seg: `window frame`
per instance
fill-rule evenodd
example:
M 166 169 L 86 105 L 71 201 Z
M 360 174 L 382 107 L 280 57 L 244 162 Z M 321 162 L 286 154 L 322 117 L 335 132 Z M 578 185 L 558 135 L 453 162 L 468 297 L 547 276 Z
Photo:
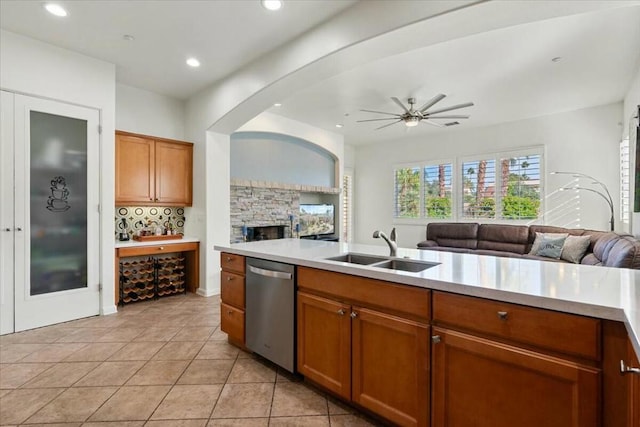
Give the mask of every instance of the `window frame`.
M 545 212 L 546 184 L 547 180 L 546 171 L 546 152 L 544 144 L 539 146 L 531 146 L 514 149 L 484 152 L 450 158 L 444 158 L 415 162 L 399 163 L 392 165 L 392 193 L 393 207 L 392 218 L 393 224 L 405 224 L 409 225 L 422 224 L 426 221 L 431 222 L 468 222 L 491 223 L 507 223 L 515 225 L 538 223 L 543 223 Z M 539 214 L 537 218 L 521 219 L 502 218 L 502 198 L 499 194 L 502 184 L 502 177 L 498 170 L 502 159 L 526 156 L 540 156 L 539 168 L 540 184 L 540 201 Z M 474 162 L 481 160 L 494 160 L 496 169 L 494 197 L 495 201 L 495 218 L 468 218 L 463 216 L 464 202 L 464 197 L 462 173 L 462 165 L 466 162 Z M 452 190 L 452 218 L 432 218 L 426 216 L 424 177 L 424 167 L 436 166 L 442 164 L 452 164 L 451 184 Z M 418 168 L 420 176 L 420 185 L 419 198 L 420 208 L 419 217 L 415 218 L 396 217 L 397 206 L 396 191 L 396 170 L 404 168 Z

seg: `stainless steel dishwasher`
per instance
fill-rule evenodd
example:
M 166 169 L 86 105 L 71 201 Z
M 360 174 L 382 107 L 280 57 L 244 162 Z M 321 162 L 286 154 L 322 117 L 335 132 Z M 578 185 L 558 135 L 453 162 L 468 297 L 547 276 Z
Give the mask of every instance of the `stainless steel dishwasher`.
M 249 349 L 293 373 L 295 369 L 295 276 L 295 269 L 293 265 L 252 258 L 246 258 L 246 345 Z

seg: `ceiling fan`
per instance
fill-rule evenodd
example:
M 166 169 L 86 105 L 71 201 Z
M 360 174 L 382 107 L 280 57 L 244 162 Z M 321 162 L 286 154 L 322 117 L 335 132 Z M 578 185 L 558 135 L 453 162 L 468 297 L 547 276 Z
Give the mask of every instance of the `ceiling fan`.
M 448 120 L 467 119 L 470 115 L 438 115 L 438 114 L 454 110 L 473 106 L 473 102 L 469 102 L 455 105 L 448 107 L 430 111 L 428 110 L 447 96 L 443 94 L 438 94 L 416 110 L 414 106 L 416 99 L 412 97 L 408 99 L 409 107 L 405 106 L 397 97 L 391 97 L 392 100 L 403 109 L 404 113 L 401 114 L 362 109 L 360 111 L 393 116 L 389 118 L 384 118 L 360 120 L 356 122 L 367 122 L 376 121 L 395 120 L 391 122 L 375 129 L 378 130 L 392 125 L 396 123 L 403 122 L 408 127 L 416 126 L 421 122 L 440 127 L 452 126 L 460 123 L 456 121 L 450 122 L 444 124 L 432 121 L 432 119 L 444 119 Z

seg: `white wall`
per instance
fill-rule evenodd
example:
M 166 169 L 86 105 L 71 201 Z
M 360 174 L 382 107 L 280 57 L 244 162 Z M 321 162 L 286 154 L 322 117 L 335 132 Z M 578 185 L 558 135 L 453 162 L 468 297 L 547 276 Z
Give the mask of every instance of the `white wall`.
M 623 133 L 623 138 L 629 136 L 629 126 L 631 117 L 636 115 L 638 110 L 638 105 L 640 105 L 640 67 L 639 67 L 632 82 L 626 95 L 624 101 L 624 111 L 623 116 L 624 120 Z
M 184 130 L 185 122 L 185 102 L 171 97 L 126 85 L 118 83 L 116 87 L 116 129 L 136 133 L 172 139 L 184 140 L 185 136 Z
M 559 188 L 569 183 L 570 177 L 558 175 L 549 176 L 550 171 L 567 171 L 587 173 L 604 182 L 612 194 L 617 217 L 619 198 L 619 149 L 622 103 L 608 105 L 481 128 L 445 130 L 432 136 L 414 137 L 388 143 L 360 146 L 356 148 L 355 205 L 355 241 L 362 243 L 379 243 L 371 237 L 373 230 L 379 229 L 389 231 L 393 226 L 397 226 L 399 246 L 412 247 L 425 238 L 426 220 L 410 221 L 393 221 L 393 167 L 398 164 L 432 160 L 453 159 L 464 156 L 510 150 L 543 145 L 545 149 L 544 164 L 546 187 L 545 209 L 556 206 L 576 195 L 571 192 L 557 192 Z M 578 220 L 581 227 L 608 230 L 609 208 L 602 198 L 587 192 L 580 192 L 580 199 L 569 201 L 569 205 L 579 203 L 580 211 Z M 551 222 L 546 218 L 556 218 L 549 214 L 541 222 Z M 566 225 L 557 222 L 551 225 Z
M 624 106 L 622 136 L 623 139 L 630 136 L 631 117 L 637 114 L 640 103 L 640 67 L 639 67 L 626 95 L 624 101 Z M 635 141 L 630 141 L 631 171 L 631 175 L 630 202 L 632 211 L 630 232 L 640 238 L 640 213 L 633 212 L 635 187 L 635 164 L 636 150 Z
M 100 171 L 94 171 L 100 175 L 100 188 L 101 219 L 100 232 L 100 280 L 103 287 L 101 302 L 101 312 L 105 314 L 115 312 L 114 297 L 115 276 L 114 271 L 114 181 L 115 81 L 115 69 L 114 65 L 9 32 L 0 30 L 0 89 L 47 98 L 99 109 L 102 128 L 100 156 Z

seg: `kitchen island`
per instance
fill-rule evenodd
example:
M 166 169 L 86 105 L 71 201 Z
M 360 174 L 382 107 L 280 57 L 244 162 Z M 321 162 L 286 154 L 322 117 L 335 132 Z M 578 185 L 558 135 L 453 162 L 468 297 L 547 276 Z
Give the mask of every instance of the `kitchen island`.
M 521 425 L 631 425 L 634 396 L 629 392 L 632 375 L 620 375 L 620 361 L 628 361 L 624 339 L 640 355 L 640 271 L 468 254 L 398 249 L 398 257 L 436 264 L 420 272 L 402 271 L 325 259 L 347 253 L 386 256 L 387 247 L 291 239 L 215 246 L 224 253 L 297 265 L 298 289 L 298 369 L 307 379 L 352 402 L 401 425 L 453 425 L 463 425 L 504 398 L 526 396 L 530 399 L 505 403 L 504 414 L 487 416 L 494 426 L 516 421 Z M 363 356 L 386 347 L 365 341 L 392 321 L 402 322 L 403 336 L 413 336 L 415 341 L 395 341 L 391 334 L 381 334 L 398 348 L 404 342 L 419 354 L 417 365 L 409 370 L 412 384 L 422 397 L 405 408 L 375 397 L 394 398 L 375 388 L 380 381 L 361 367 L 373 361 Z M 310 350 L 332 347 L 313 346 L 313 341 L 324 340 L 331 327 L 331 317 L 317 318 L 320 308 L 350 313 L 352 321 L 346 326 L 352 347 L 347 353 L 352 356 L 349 383 L 331 378 L 330 371 L 309 365 L 305 357 Z M 309 325 L 317 321 L 327 324 L 327 330 L 314 335 L 309 344 Z M 397 295 L 409 308 L 393 305 L 391 295 Z M 383 298 L 370 300 L 369 295 L 380 295 L 390 289 L 397 290 Z M 505 385 L 487 388 L 492 379 Z M 461 399 L 465 392 L 473 393 L 474 399 Z M 396 394 L 403 384 L 392 384 Z M 427 339 L 431 335 L 431 352 L 426 344 Z M 522 415 L 531 414 L 524 424 Z M 469 374 L 458 375 L 461 370 Z

